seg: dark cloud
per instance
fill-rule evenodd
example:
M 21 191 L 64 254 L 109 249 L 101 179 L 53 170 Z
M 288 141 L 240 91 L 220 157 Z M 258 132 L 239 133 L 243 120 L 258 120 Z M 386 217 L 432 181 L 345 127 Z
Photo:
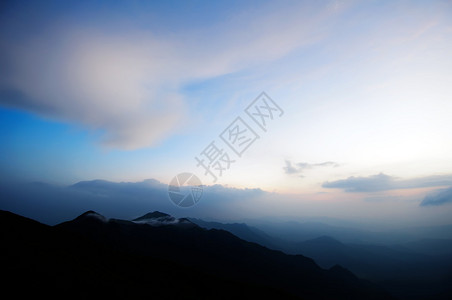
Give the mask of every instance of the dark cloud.
M 293 163 L 287 159 L 285 162 L 286 165 L 283 168 L 285 173 L 288 174 L 301 174 L 304 170 L 319 167 L 338 167 L 339 165 L 338 163 L 329 161 L 320 163 L 305 163 L 307 162 Z M 305 176 L 301 176 L 299 177 L 303 177 Z
M 393 184 L 394 178 L 384 174 L 380 172 L 380 174 L 367 177 L 350 177 L 346 179 L 323 183 L 322 187 L 327 188 L 337 188 L 345 190 L 347 192 L 369 192 L 387 190 L 393 188 Z
M 401 189 L 421 188 L 428 187 L 452 185 L 452 175 L 431 176 L 405 180 L 398 179 L 395 177 L 389 176 L 383 173 L 366 177 L 355 177 L 353 176 L 346 179 L 323 183 L 322 187 L 327 188 L 336 188 L 345 190 L 347 192 L 375 192 L 388 190 Z
M 283 168 L 286 174 L 294 174 L 298 173 L 298 172 L 297 168 L 294 167 L 290 161 L 287 160 L 285 161 L 286 165 L 287 166 L 283 167 Z
M 88 210 L 93 210 L 109 217 L 131 219 L 155 210 L 163 211 L 178 217 L 190 217 L 205 218 L 212 215 L 219 217 L 234 216 L 237 212 L 237 206 L 248 200 L 262 197 L 269 193 L 259 189 L 243 189 L 231 188 L 220 185 L 205 186 L 201 200 L 191 209 L 182 209 L 174 205 L 168 197 L 168 185 L 155 180 L 150 179 L 140 182 L 122 182 L 118 183 L 102 180 L 82 181 L 70 186 L 61 186 L 43 183 L 0 182 L 0 209 L 7 210 L 32 218 L 47 224 L 55 224 L 75 217 Z
M 441 189 L 434 192 L 426 196 L 420 204 L 420 206 L 436 206 L 445 204 L 450 203 L 452 203 L 452 187 L 450 187 L 446 189 Z

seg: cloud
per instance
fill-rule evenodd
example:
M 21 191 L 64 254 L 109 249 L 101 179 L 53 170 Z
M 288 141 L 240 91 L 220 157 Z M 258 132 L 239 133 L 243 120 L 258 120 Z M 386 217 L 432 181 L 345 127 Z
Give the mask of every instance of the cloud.
M 302 162 L 293 164 L 291 161 L 287 160 L 285 162 L 286 165 L 283 168 L 284 172 L 289 175 L 294 174 L 301 174 L 304 170 L 309 169 L 320 167 L 338 167 L 339 165 L 338 163 L 329 161 L 320 163 L 310 163 Z M 302 175 L 299 176 L 303 177 Z
M 452 187 L 450 187 L 446 189 L 441 189 L 434 192 L 426 196 L 420 204 L 420 206 L 434 206 L 443 205 L 448 203 L 452 203 Z
M 240 14 L 201 30 L 187 30 L 179 28 L 167 35 L 154 34 L 160 29 L 148 28 L 129 20 L 128 27 L 121 26 L 117 21 L 113 29 L 107 29 L 98 21 L 89 20 L 89 27 L 72 16 L 67 21 L 64 17 L 54 18 L 47 16 L 48 24 L 28 20 L 29 14 L 10 10 L 3 20 L 0 32 L 0 105 L 28 110 L 43 116 L 65 122 L 71 122 L 101 132 L 102 144 L 112 147 L 130 149 L 152 146 L 176 131 L 188 120 L 189 104 L 181 91 L 190 82 L 204 80 L 238 71 L 254 65 L 276 60 L 304 45 L 314 42 L 325 34 L 321 21 L 338 11 L 305 5 L 298 7 L 291 6 L 271 10 L 267 7 L 260 13 L 256 11 L 252 13 L 259 16 L 259 23 L 246 14 Z M 47 14 L 36 8 L 32 15 Z M 95 19 L 109 18 L 106 15 L 96 15 Z M 38 34 L 28 28 L 37 28 Z
M 283 168 L 286 174 L 295 174 L 299 173 L 297 169 L 297 168 L 294 167 L 290 161 L 286 160 L 285 162 L 286 166 L 284 167 Z
M 323 183 L 321 187 L 328 188 L 335 188 L 342 189 L 347 192 L 374 192 L 399 189 L 426 188 L 425 187 L 445 186 L 452 184 L 452 175 L 446 175 L 430 176 L 406 180 L 402 180 L 382 173 L 366 177 L 355 177 L 353 176 L 346 179 Z
M 169 56 L 157 61 L 156 57 L 160 57 L 169 45 L 149 37 L 125 36 L 87 30 L 64 29 L 60 31 L 43 33 L 39 38 L 24 37 L 19 40 L 0 44 L 0 56 L 7 67 L 0 78 L 0 104 L 32 111 L 46 117 L 82 125 L 89 129 L 103 131 L 102 139 L 103 145 L 127 149 L 132 149 L 154 145 L 175 129 L 182 122 L 186 108 L 182 97 L 173 86 L 165 87 L 161 81 L 167 78 L 163 70 L 168 63 Z
M 233 217 L 240 214 L 240 208 L 243 203 L 267 196 L 269 193 L 259 189 L 244 189 L 232 188 L 219 185 L 205 186 L 201 200 L 193 208 L 183 209 L 175 206 L 170 200 L 168 194 L 168 185 L 153 179 L 149 179 L 139 182 L 113 182 L 101 180 L 82 181 L 70 186 L 62 186 L 44 183 L 0 182 L 0 209 L 12 211 L 48 224 L 55 224 L 75 217 L 89 210 L 93 210 L 103 215 L 126 219 L 132 219 L 155 210 L 162 211 L 178 217 L 185 217 L 210 218 L 215 215 L 220 218 Z

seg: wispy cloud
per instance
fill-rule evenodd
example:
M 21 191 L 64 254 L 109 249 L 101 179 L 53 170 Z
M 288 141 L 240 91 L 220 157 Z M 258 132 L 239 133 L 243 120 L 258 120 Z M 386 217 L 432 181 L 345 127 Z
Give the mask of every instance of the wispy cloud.
M 381 173 L 380 174 L 364 177 L 355 177 L 353 176 L 346 179 L 323 183 L 321 187 L 328 188 L 333 188 L 342 189 L 347 192 L 374 192 L 399 189 L 405 189 L 420 188 L 442 186 L 452 185 L 452 175 L 430 176 L 412 179 L 404 180 Z
M 295 163 L 290 162 L 292 161 L 286 160 L 283 169 L 285 173 L 290 175 L 293 174 L 300 174 L 301 175 L 303 171 L 307 169 L 311 169 L 319 167 L 338 167 L 339 165 L 338 163 L 330 161 L 319 163 L 309 163 L 305 162 Z
M 154 34 L 159 28 L 145 28 L 132 22 L 118 30 L 109 30 L 94 20 L 89 27 L 70 19 L 58 18 L 58 24 L 30 24 L 39 27 L 39 37 L 30 31 L 21 32 L 17 24 L 29 17 L 26 13 L 10 12 L 8 19 L 2 22 L 0 49 L 0 104 L 23 109 L 59 120 L 80 124 L 90 129 L 100 130 L 103 134 L 102 141 L 107 146 L 129 149 L 151 146 L 180 128 L 188 119 L 189 104 L 181 91 L 183 86 L 197 80 L 203 80 L 238 71 L 254 65 L 278 59 L 304 45 L 312 43 L 325 35 L 321 20 L 332 14 L 336 14 L 338 10 L 312 5 L 289 6 L 272 10 L 266 8 L 261 12 L 252 12 L 260 16 L 257 23 L 245 13 L 222 22 L 218 22 L 203 30 L 187 30 L 183 27 L 165 36 Z
M 425 197 L 421 203 L 420 202 L 420 206 L 434 206 L 443 205 L 448 203 L 452 203 L 452 187 L 450 187 L 446 189 L 441 189 L 433 192 Z

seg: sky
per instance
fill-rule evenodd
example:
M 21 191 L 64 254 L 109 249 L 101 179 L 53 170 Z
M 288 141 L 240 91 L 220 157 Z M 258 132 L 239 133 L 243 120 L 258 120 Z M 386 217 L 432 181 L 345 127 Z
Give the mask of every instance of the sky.
M 62 187 L 99 179 L 116 183 L 139 183 L 151 179 L 166 185 L 178 174 L 188 172 L 196 175 L 214 196 L 229 195 L 223 204 L 208 203 L 209 194 L 185 214 L 197 214 L 196 209 L 212 217 L 232 218 L 247 215 L 315 215 L 389 223 L 447 224 L 452 210 L 452 15 L 452 3 L 448 1 L 85 1 L 5 1 L 0 6 L 0 177 L 6 186 L 22 189 L 31 181 Z M 222 172 L 212 165 L 208 172 L 199 162 L 216 148 Z M 22 194 L 14 204 L 3 199 L 2 207 L 21 209 L 27 205 Z M 233 135 L 245 127 L 248 136 Z M 227 142 L 244 147 L 238 151 Z M 259 191 L 248 201 L 250 191 Z

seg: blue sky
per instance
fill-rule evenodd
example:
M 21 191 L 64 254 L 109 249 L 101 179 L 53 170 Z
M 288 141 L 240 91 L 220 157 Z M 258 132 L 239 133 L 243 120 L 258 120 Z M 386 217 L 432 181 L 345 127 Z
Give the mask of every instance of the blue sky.
M 238 116 L 253 124 L 243 111 L 263 90 L 284 110 L 284 114 L 270 123 L 267 132 L 256 130 L 260 137 L 215 183 L 234 188 L 258 188 L 290 198 L 283 213 L 301 211 L 329 215 L 342 210 L 344 219 L 361 211 L 373 212 L 378 204 L 380 216 L 392 209 L 405 218 L 424 215 L 426 219 L 434 219 L 445 208 L 450 211 L 447 189 L 452 185 L 452 118 L 452 7 L 449 1 L 217 1 L 136 1 L 132 3 L 104 1 L 44 1 L 38 3 L 17 1 L 2 5 L 0 16 L 0 99 L 1 176 L 6 180 L 37 181 L 67 186 L 79 181 L 98 179 L 136 182 L 151 178 L 167 183 L 179 172 L 194 172 L 207 186 L 214 183 L 196 164 L 195 158 L 214 140 L 220 144 L 219 134 Z M 425 199 L 433 199 L 439 192 L 441 208 L 425 208 Z M 338 200 L 341 204 L 340 209 L 331 209 Z M 406 206 L 412 208 L 411 214 L 405 214 Z

